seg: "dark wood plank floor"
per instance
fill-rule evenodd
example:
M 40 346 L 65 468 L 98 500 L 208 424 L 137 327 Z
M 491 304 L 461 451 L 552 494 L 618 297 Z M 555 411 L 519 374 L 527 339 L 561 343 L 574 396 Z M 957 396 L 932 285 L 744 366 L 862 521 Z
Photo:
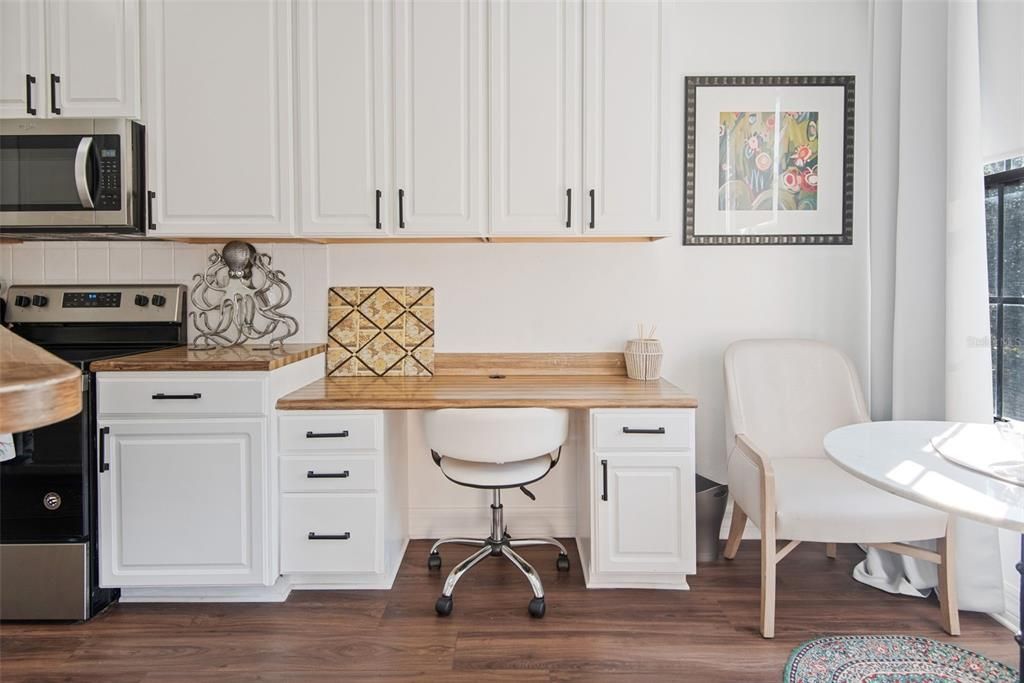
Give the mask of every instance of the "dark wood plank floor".
M 848 574 L 860 553 L 853 547 L 841 547 L 838 561 L 825 559 L 823 546 L 810 544 L 799 548 L 780 565 L 777 637 L 769 642 L 757 635 L 759 563 L 756 543 L 745 543 L 736 561 L 702 565 L 690 591 L 585 590 L 577 560 L 567 576 L 555 572 L 553 552 L 541 548 L 522 553 L 540 570 L 547 594 L 547 615 L 542 621 L 529 618 L 526 607 L 531 595 L 525 581 L 510 563 L 492 557 L 476 567 L 456 589 L 454 614 L 439 619 L 432 608 L 444 576 L 425 567 L 428 541 L 412 542 L 393 591 L 294 591 L 285 604 L 118 604 L 86 624 L 0 624 L 0 677 L 4 682 L 60 680 L 130 682 L 257 680 L 400 680 L 485 681 L 513 679 L 519 681 L 778 681 L 791 648 L 806 640 L 831 633 L 915 634 L 951 641 L 1013 665 L 1017 651 L 1010 632 L 984 615 L 962 613 L 963 636 L 953 639 L 942 633 L 935 601 L 889 596 L 854 582 Z M 452 548 L 443 553 L 446 570 L 468 553 L 468 548 Z

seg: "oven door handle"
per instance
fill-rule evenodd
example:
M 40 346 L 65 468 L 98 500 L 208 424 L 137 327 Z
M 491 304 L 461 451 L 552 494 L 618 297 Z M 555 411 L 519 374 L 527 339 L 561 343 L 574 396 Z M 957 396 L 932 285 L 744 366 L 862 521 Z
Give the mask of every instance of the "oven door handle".
M 81 138 L 76 151 L 74 172 L 75 174 L 75 182 L 78 195 L 82 208 L 89 209 L 94 209 L 94 202 L 89 188 L 87 174 L 87 167 L 93 146 L 93 137 L 87 136 Z
M 99 429 L 98 458 L 99 470 L 101 473 L 109 470 L 109 464 L 106 459 L 106 437 L 110 431 L 110 426 L 106 426 Z

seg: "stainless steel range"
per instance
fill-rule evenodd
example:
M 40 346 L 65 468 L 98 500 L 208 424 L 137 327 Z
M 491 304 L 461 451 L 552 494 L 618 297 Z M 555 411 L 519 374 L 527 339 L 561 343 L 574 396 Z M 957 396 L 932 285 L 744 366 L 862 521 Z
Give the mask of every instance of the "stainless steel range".
M 33 619 L 79 620 L 90 618 L 117 597 L 117 591 L 98 587 L 97 520 L 97 480 L 95 378 L 89 371 L 90 361 L 184 344 L 186 340 L 185 287 L 178 285 L 23 285 L 9 288 L 5 323 L 16 333 L 82 369 L 83 410 L 79 415 L 52 425 L 13 435 L 15 457 L 0 464 L 0 619 Z

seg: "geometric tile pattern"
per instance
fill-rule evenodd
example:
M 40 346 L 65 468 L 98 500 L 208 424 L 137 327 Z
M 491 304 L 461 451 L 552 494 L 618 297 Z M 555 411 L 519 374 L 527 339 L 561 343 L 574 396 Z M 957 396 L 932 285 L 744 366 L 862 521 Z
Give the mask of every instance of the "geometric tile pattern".
M 434 288 L 421 286 L 377 287 L 331 287 L 328 296 L 328 347 L 326 355 L 326 375 L 331 376 L 432 376 L 434 369 Z

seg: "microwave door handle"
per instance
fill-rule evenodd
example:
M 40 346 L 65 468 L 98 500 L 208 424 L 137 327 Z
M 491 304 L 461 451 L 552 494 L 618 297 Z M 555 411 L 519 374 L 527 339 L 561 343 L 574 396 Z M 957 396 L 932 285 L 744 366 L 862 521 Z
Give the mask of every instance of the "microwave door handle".
M 77 148 L 75 159 L 75 184 L 82 207 L 86 209 L 94 209 L 94 202 L 88 185 L 87 170 L 87 166 L 89 162 L 90 153 L 93 145 L 93 138 L 89 136 L 81 138 Z

